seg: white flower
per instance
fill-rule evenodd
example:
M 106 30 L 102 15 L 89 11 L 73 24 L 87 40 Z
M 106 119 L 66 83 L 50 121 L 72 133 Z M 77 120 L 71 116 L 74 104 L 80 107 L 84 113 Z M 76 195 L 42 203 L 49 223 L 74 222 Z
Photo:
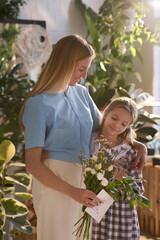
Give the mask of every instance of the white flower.
M 92 169 L 90 167 L 86 167 L 84 170 L 84 172 L 91 172 Z
M 99 172 L 97 175 L 97 179 L 100 180 L 104 179 L 103 178 L 103 174 Z
M 113 165 L 110 165 L 107 170 L 109 172 L 113 170 Z
M 93 175 L 96 174 L 96 170 L 95 169 L 91 169 L 91 172 Z
M 100 163 L 98 164 L 97 165 L 96 163 L 95 168 L 97 171 L 101 169 L 102 168 L 102 164 Z
M 105 178 L 103 178 L 101 182 L 101 185 L 105 187 L 106 185 L 107 187 L 108 182 L 109 181 Z
M 97 156 L 95 155 L 93 155 L 92 158 L 95 162 L 97 160 Z

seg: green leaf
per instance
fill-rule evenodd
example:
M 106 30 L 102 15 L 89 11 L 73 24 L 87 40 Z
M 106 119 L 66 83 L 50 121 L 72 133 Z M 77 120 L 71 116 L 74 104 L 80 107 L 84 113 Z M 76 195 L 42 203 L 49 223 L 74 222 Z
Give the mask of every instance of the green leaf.
M 4 227 L 6 217 L 5 216 L 5 210 L 2 204 L 0 202 L 0 230 L 3 229 L 3 225 Z
M 137 202 L 135 198 L 133 197 L 131 197 L 129 205 L 131 210 L 133 210 L 134 204 L 135 206 Z
M 13 157 L 15 154 L 15 147 L 13 143 L 9 140 L 4 140 L 0 145 L 0 159 L 4 160 L 8 163 Z
M 136 49 L 134 47 L 130 47 L 130 50 L 134 58 L 136 55 Z
M 140 36 L 141 33 L 141 29 L 139 28 L 137 28 L 136 33 L 137 36 Z
M 140 201 L 137 201 L 138 206 L 143 210 L 144 208 L 143 203 L 142 205 Z
M 140 44 L 142 47 L 143 42 L 142 38 L 138 37 L 137 40 Z
M 21 217 L 17 217 L 13 218 L 11 217 L 6 218 L 10 221 L 11 221 L 15 228 L 24 233 L 31 234 L 32 234 L 32 227 L 29 221 Z
M 18 73 L 22 68 L 23 67 L 23 63 L 20 63 L 18 64 L 13 68 L 9 74 L 9 76 L 13 76 L 13 75 Z
M 25 163 L 17 162 L 10 162 L 8 166 L 9 167 L 20 167 L 25 168 Z
M 101 69 L 105 72 L 107 71 L 103 62 L 101 60 L 100 65 Z
M 13 193 L 14 189 L 14 187 L 3 187 L 3 190 L 5 195 L 9 195 L 9 194 Z
M 26 206 L 24 205 L 26 204 L 24 204 L 19 201 L 15 199 L 9 198 L 4 198 L 0 200 L 2 201 L 1 202 L 5 210 L 7 218 L 8 217 L 16 217 L 26 215 L 28 212 L 28 210 Z
M 120 48 L 120 40 L 121 39 L 117 38 L 114 40 L 114 44 L 115 48 Z
M 4 197 L 4 191 L 3 190 L 5 189 L 0 188 L 0 199 Z
M 96 52 L 96 54 L 100 55 L 99 54 L 101 53 L 102 47 L 102 41 L 100 36 L 97 30 L 96 29 L 95 25 L 93 21 L 87 12 L 85 14 L 85 18 L 87 23 L 89 32 L 91 37 L 93 46 Z
M 124 97 L 129 97 L 130 99 L 130 96 L 124 88 L 120 87 L 118 88 L 118 92 L 121 97 L 126 96 Z
M 94 101 L 98 107 L 99 109 L 103 107 L 104 105 L 105 107 L 105 104 L 109 102 L 114 95 L 115 93 L 115 89 L 109 88 L 111 89 L 107 89 L 103 84 L 102 87 L 101 85 L 93 95 L 92 97 Z
M 0 230 L 0 239 L 3 240 L 4 240 L 3 234 L 3 230 Z
M 150 123 L 153 124 L 158 125 L 158 123 L 148 116 L 147 116 L 143 114 L 140 114 L 139 112 L 138 116 L 138 120 L 136 121 L 140 121 L 141 123 L 141 121 L 146 123 Z
M 124 179 L 123 177 L 123 182 L 129 184 L 135 181 L 136 181 L 136 179 L 128 178 L 130 177 L 125 177 Z M 138 180 L 139 182 L 139 179 Z
M 117 185 L 115 182 L 109 182 L 106 187 L 105 189 L 108 191 L 110 189 L 111 189 Z
M 111 188 L 113 189 L 109 189 L 108 188 L 107 193 L 111 196 L 118 202 L 120 198 L 120 194 L 118 190 L 115 188 Z
M 4 170 L 5 166 L 5 160 L 0 160 L 0 172 L 1 174 Z
M 142 83 L 142 79 L 140 73 L 135 71 L 131 72 L 134 74 L 140 83 Z
M 144 64 L 143 58 L 142 55 L 141 55 L 139 50 L 137 49 L 136 48 L 136 52 L 139 59 L 142 65 L 143 64 Z
M 137 198 L 137 202 L 139 202 L 145 206 L 148 207 L 150 207 L 150 203 L 151 204 L 149 200 L 149 199 L 144 196 L 141 195 L 140 198 Z
M 137 140 L 143 142 L 143 143 L 148 142 L 152 140 L 154 139 L 152 138 L 155 138 L 158 133 L 158 132 L 155 128 L 151 127 L 143 127 L 139 128 L 137 131 L 136 129 Z
M 15 174 L 14 174 L 10 176 L 6 176 L 5 179 L 9 181 L 13 181 L 13 182 L 21 185 L 25 187 L 28 187 L 30 183 L 31 178 L 30 177 L 27 173 L 17 173 Z
M 1 160 L 0 158 L 0 167 L 2 167 L 5 162 L 5 160 Z
M 27 200 L 32 200 L 32 194 L 28 193 L 20 192 L 15 192 L 15 193 L 11 195 L 14 195 L 16 197 L 17 197 Z

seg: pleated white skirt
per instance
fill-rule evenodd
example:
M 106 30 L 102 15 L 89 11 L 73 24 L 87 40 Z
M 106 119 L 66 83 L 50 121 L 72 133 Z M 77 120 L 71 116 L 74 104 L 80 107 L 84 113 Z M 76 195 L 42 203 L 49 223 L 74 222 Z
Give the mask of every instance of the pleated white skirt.
M 33 178 L 32 189 L 33 198 L 33 202 L 35 210 L 37 217 L 37 240 L 79 240 L 83 238 L 76 237 L 72 234 L 75 229 L 74 225 L 79 219 L 82 213 L 81 212 L 82 205 L 72 199 L 64 194 L 46 187 L 37 180 L 38 179 Z M 78 163 L 74 163 L 61 161 L 52 159 L 45 160 L 45 165 L 55 173 L 59 177 L 63 180 L 72 185 L 76 187 L 81 187 L 85 188 L 83 184 L 82 177 L 82 165 Z

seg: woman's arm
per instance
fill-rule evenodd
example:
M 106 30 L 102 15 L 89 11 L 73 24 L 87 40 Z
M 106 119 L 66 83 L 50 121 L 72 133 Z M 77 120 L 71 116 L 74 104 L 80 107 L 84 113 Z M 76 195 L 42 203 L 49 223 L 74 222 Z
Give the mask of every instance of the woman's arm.
M 133 146 L 136 151 L 137 151 L 137 155 L 134 162 L 133 161 L 132 168 L 134 170 L 142 170 L 145 165 L 146 165 L 147 153 L 147 147 L 143 144 L 135 140 L 133 142 Z
M 100 200 L 96 197 L 96 194 L 89 190 L 78 188 L 75 187 L 67 183 L 58 177 L 46 166 L 41 161 L 42 147 L 34 147 L 36 148 L 32 148 L 25 150 L 25 152 L 26 170 L 30 173 L 43 184 L 48 187 L 55 190 L 63 193 L 74 199 L 76 201 L 88 207 L 93 207 L 99 204 Z

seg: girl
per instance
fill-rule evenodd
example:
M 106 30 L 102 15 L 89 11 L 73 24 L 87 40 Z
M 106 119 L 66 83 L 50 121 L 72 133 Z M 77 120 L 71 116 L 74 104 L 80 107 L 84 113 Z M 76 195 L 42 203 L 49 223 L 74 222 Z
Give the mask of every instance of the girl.
M 100 144 L 96 146 L 94 143 L 95 139 L 102 135 L 106 138 L 108 142 L 111 142 L 110 148 L 105 150 L 110 153 L 113 149 L 119 153 L 115 158 L 115 163 L 122 169 L 117 173 L 122 176 L 123 172 L 129 176 L 136 179 L 142 178 L 142 174 L 141 171 L 137 171 L 131 170 L 131 165 L 135 157 L 135 152 L 132 147 L 133 140 L 131 134 L 131 126 L 136 119 L 137 115 L 137 108 L 135 102 L 129 98 L 122 97 L 116 99 L 112 101 L 104 111 L 103 117 L 101 125 L 99 132 L 92 135 L 91 148 L 91 153 L 93 154 L 101 148 Z M 121 240 L 119 239 L 128 240 L 138 240 L 140 237 L 139 225 L 137 215 L 136 208 L 130 211 L 129 202 L 129 196 L 124 202 L 123 197 L 123 193 L 121 192 L 122 195 L 119 202 L 115 201 L 112 205 L 108 210 L 103 218 L 99 224 L 93 219 L 92 240 Z M 141 182 L 136 183 L 140 193 L 144 192 L 143 191 L 143 187 Z

